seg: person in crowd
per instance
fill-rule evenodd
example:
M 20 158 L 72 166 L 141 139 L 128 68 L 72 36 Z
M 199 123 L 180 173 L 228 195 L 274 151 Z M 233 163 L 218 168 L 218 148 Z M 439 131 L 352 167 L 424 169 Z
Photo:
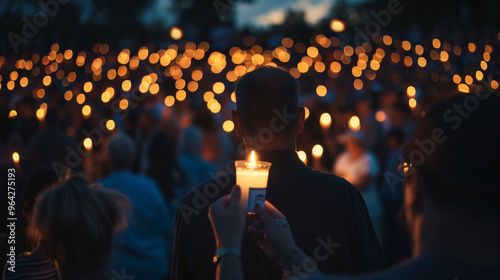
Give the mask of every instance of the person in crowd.
M 394 128 L 401 129 L 405 136 L 405 141 L 411 138 L 415 132 L 416 127 L 414 122 L 412 119 L 412 115 L 411 111 L 409 107 L 406 103 L 398 102 L 393 105 L 389 111 L 389 118 L 393 129 Z
M 41 241 L 41 245 L 45 254 L 57 266 L 60 280 L 75 280 L 92 279 L 99 280 L 110 279 L 107 268 L 111 254 L 113 236 L 115 231 L 123 227 L 126 223 L 125 210 L 128 206 L 128 200 L 121 194 L 117 192 L 89 186 L 87 179 L 78 174 L 71 177 L 61 185 L 47 190 L 41 194 L 34 213 L 33 220 L 35 230 Z M 30 278 L 15 278 L 19 279 L 32 279 Z
M 367 148 L 372 149 L 376 148 L 379 144 L 381 136 L 382 129 L 380 124 L 376 120 L 372 109 L 373 103 L 370 97 L 364 92 L 361 96 L 359 96 L 355 102 L 356 111 L 359 117 L 360 121 L 360 128 L 363 133 L 365 137 L 364 142 Z
M 126 134 L 121 133 L 110 140 L 107 148 L 112 172 L 110 176 L 99 181 L 103 188 L 115 190 L 125 195 L 131 202 L 131 211 L 128 226 L 117 234 L 113 240 L 113 255 L 110 262 L 110 271 L 121 272 L 123 268 L 128 275 L 134 276 L 136 280 L 145 279 L 150 280 L 166 278 L 168 273 L 169 252 L 171 247 L 169 243 L 173 239 L 169 211 L 158 186 L 151 178 L 141 175 L 134 174 L 130 170 L 133 164 L 135 151 L 133 142 Z
M 259 160 L 271 162 L 266 198 L 287 215 L 298 245 L 309 255 L 316 254 L 319 268 L 330 273 L 359 273 L 379 270 L 386 267 L 385 259 L 370 221 L 361 193 L 347 181 L 334 175 L 316 171 L 304 165 L 295 152 L 296 135 L 303 131 L 305 113 L 304 108 L 299 107 L 299 88 L 297 80 L 286 71 L 276 68 L 264 67 L 249 73 L 240 79 L 236 87 L 237 111 L 233 111 L 232 116 L 237 136 L 243 139 L 246 151 L 256 150 Z M 234 168 L 230 168 L 227 172 L 198 186 L 185 196 L 178 208 L 176 223 L 176 236 L 171 277 L 173 279 L 214 279 L 216 270 L 211 260 L 216 249 L 226 249 L 226 245 L 222 243 L 216 245 L 211 227 L 207 216 L 209 204 L 228 194 L 235 183 Z M 281 275 L 280 268 L 257 247 L 249 234 L 245 234 L 241 245 L 243 269 L 246 279 L 279 279 Z M 318 250 L 325 243 L 326 249 Z
M 24 159 L 21 164 L 22 169 L 27 175 L 35 169 L 42 166 L 57 166 L 57 168 L 62 168 L 58 166 L 66 164 L 77 171 L 81 169 L 81 159 L 75 158 L 74 160 L 73 157 L 81 156 L 75 152 L 77 146 L 73 138 L 66 135 L 59 125 L 59 119 L 55 110 L 49 109 L 45 118 L 46 127 L 34 136 L 29 143 L 26 150 Z M 68 158 L 70 158 L 75 163 L 68 161 Z
M 163 194 L 166 204 L 175 204 L 176 192 L 177 188 L 184 187 L 186 186 L 188 179 L 184 170 L 179 164 L 177 158 L 177 145 L 175 140 L 170 137 L 164 131 L 157 131 L 152 137 L 148 149 L 148 158 L 149 162 L 146 174 L 153 178 L 159 186 Z
M 44 166 L 38 168 L 29 175 L 25 182 L 21 198 L 23 205 L 22 213 L 28 225 L 27 230 L 28 241 L 34 245 L 34 249 L 30 252 L 25 252 L 16 257 L 15 262 L 15 267 L 11 268 L 10 262 L 7 263 L 4 272 L 4 280 L 19 279 L 59 279 L 56 268 L 52 265 L 50 261 L 44 254 L 39 241 L 35 239 L 33 232 L 32 219 L 37 196 L 45 190 L 56 187 L 58 183 L 65 179 L 70 172 L 64 173 L 60 178 L 52 168 Z
M 179 163 L 186 172 L 189 181 L 187 190 L 190 190 L 201 183 L 211 178 L 210 177 L 209 173 L 214 171 L 214 165 L 204 159 L 201 154 L 202 136 L 202 132 L 198 126 L 192 125 L 184 130 L 182 136 L 182 153 L 179 159 Z
M 401 164 L 401 170 L 393 175 L 395 180 L 404 180 L 404 208 L 407 227 L 411 233 L 414 247 L 412 261 L 380 273 L 356 277 L 326 277 L 307 256 L 300 248 L 300 244 L 294 241 L 292 222 L 266 200 L 265 209 L 255 204 L 257 219 L 247 229 L 261 249 L 280 265 L 285 276 L 289 279 L 357 279 L 371 280 L 394 279 L 442 279 L 491 280 L 500 278 L 500 225 L 498 221 L 500 217 L 500 145 L 500 122 L 491 122 L 500 119 L 500 96 L 487 93 L 459 95 L 436 104 L 419 124 L 415 135 L 403 149 L 406 160 Z M 221 198 L 210 206 L 209 217 L 215 233 L 217 243 L 235 250 L 244 247 L 245 218 L 239 205 L 240 190 L 236 186 L 230 195 Z M 244 280 L 244 260 L 235 253 L 221 259 L 217 267 L 219 280 Z M 460 112 L 468 114 L 453 113 L 453 108 L 474 109 Z M 477 104 L 472 107 L 465 104 Z
M 400 163 L 400 160 L 403 155 L 400 149 L 404 142 L 405 137 L 403 131 L 399 129 L 392 129 L 386 136 L 386 144 L 389 150 L 387 159 L 383 173 L 381 175 L 381 197 L 384 211 L 383 216 L 383 246 L 386 257 L 389 264 L 394 264 L 410 256 L 410 244 L 408 234 L 404 227 L 402 215 L 403 197 L 404 199 L 403 188 L 403 182 L 399 180 L 393 180 L 394 174 L 397 174 Z
M 382 204 L 376 184 L 380 168 L 376 156 L 370 151 L 366 147 L 364 135 L 361 130 L 357 131 L 350 131 L 339 138 L 339 141 L 343 143 L 345 147 L 345 151 L 338 156 L 334 164 L 332 172 L 338 176 L 343 177 L 357 188 L 361 193 L 366 204 L 371 221 L 379 240 L 381 240 L 382 228 L 382 215 L 383 211 Z

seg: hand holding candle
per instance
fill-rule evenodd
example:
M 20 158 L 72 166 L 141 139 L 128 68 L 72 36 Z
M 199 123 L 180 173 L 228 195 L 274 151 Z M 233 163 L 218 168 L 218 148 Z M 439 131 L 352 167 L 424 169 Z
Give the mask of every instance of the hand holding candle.
M 245 212 L 252 213 L 254 212 L 254 207 L 255 203 L 258 203 L 264 207 L 269 171 L 271 163 L 256 160 L 256 154 L 252 150 L 249 161 L 235 161 L 236 173 L 236 184 L 240 186 L 241 190 L 240 206 Z

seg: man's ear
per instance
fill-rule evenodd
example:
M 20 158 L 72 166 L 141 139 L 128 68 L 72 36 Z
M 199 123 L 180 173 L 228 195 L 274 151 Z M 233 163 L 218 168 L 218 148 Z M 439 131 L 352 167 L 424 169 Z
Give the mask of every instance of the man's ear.
M 233 123 L 234 123 L 235 132 L 237 137 L 241 139 L 245 138 L 244 137 L 243 131 L 240 123 L 239 116 L 237 112 L 238 111 L 232 110 L 231 114 Z
M 301 134 L 302 133 L 304 129 L 305 115 L 305 110 L 303 106 L 300 106 L 299 108 L 297 124 L 297 134 Z

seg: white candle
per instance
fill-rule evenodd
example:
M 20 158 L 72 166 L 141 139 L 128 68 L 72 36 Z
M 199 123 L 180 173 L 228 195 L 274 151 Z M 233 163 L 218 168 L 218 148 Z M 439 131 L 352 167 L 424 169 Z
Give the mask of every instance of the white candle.
M 271 164 L 270 162 L 256 161 L 255 151 L 251 151 L 250 161 L 235 161 L 236 171 L 236 184 L 240 186 L 241 190 L 240 206 L 246 212 L 253 213 L 255 203 L 259 203 L 263 207 L 264 207 L 269 171 Z

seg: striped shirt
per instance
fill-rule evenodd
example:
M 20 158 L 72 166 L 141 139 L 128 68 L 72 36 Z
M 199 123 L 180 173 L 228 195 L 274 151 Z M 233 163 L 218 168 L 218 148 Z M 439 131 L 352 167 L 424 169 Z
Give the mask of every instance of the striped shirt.
M 15 267 L 12 268 L 8 261 L 6 265 L 4 271 L 4 280 L 14 280 L 18 279 L 29 280 L 59 280 L 58 274 L 56 268 L 52 265 L 50 260 L 45 257 L 41 248 L 39 247 L 30 253 L 22 253 L 17 256 L 15 262 Z

